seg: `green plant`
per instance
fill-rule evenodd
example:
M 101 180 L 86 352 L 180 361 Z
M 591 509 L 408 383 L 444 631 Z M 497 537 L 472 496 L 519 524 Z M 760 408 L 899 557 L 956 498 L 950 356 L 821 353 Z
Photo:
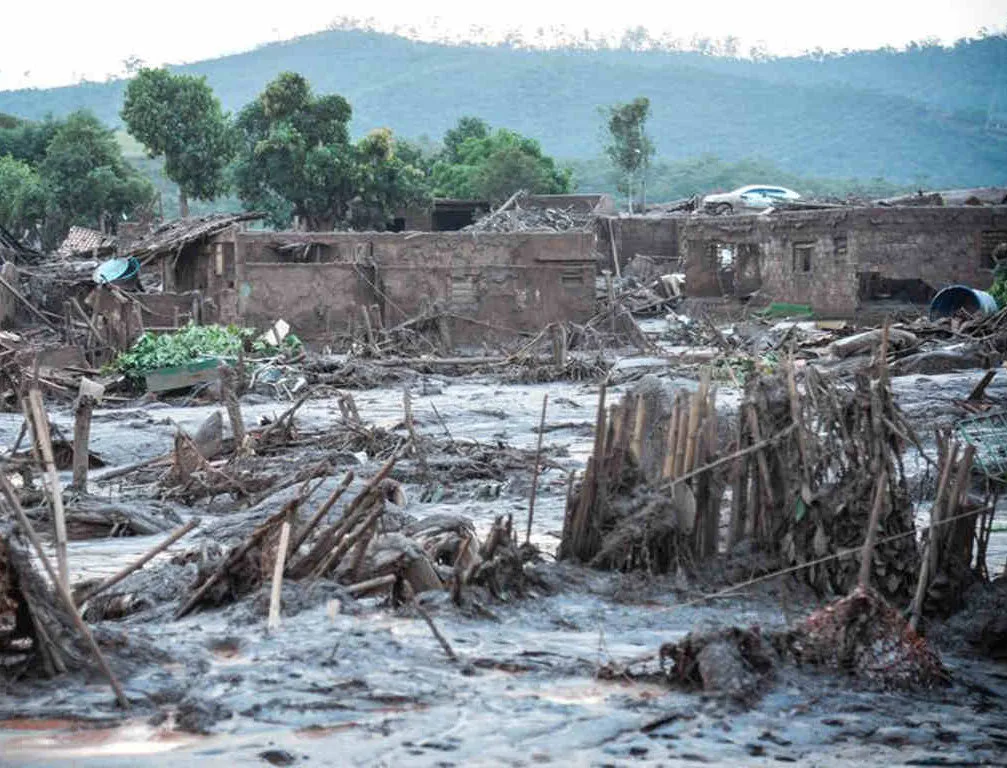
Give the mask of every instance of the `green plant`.
M 224 327 L 216 325 L 189 325 L 173 333 L 167 334 L 144 333 L 127 351 L 120 354 L 112 364 L 115 369 L 133 378 L 139 378 L 148 371 L 192 362 L 209 357 L 235 358 L 256 334 L 256 330 L 231 326 Z
M 1001 308 L 1007 306 L 1007 268 L 1003 268 L 998 266 L 994 273 L 994 280 L 989 292 L 992 297 L 996 300 L 997 304 Z

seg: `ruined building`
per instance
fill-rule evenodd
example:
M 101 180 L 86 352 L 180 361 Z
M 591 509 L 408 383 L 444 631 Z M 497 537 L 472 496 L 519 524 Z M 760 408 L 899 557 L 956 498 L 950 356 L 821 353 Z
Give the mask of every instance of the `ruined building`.
M 818 315 L 848 317 L 875 309 L 928 302 L 940 287 L 959 283 L 986 290 L 992 282 L 992 252 L 1000 242 L 1007 242 L 1007 206 L 959 206 L 917 207 L 844 207 L 796 211 L 776 211 L 762 215 L 640 217 L 611 219 L 612 240 L 624 263 L 639 253 L 657 258 L 664 271 L 684 271 L 689 296 L 756 297 L 758 302 L 781 301 L 810 305 Z M 599 227 L 599 253 L 611 251 L 607 226 Z

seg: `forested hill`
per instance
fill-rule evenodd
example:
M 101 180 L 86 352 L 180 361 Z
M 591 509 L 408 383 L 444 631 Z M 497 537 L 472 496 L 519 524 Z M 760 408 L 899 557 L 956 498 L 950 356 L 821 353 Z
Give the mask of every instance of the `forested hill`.
M 787 171 L 815 177 L 884 178 L 900 183 L 945 186 L 1007 183 L 1007 37 L 997 36 L 964 42 L 952 48 L 925 46 L 902 51 L 884 50 L 829 57 L 811 56 L 754 61 L 704 55 L 694 52 L 611 50 L 541 50 L 423 43 L 361 29 L 325 32 L 223 58 L 188 65 L 179 69 L 206 75 L 227 109 L 236 110 L 253 98 L 276 73 L 288 69 L 304 74 L 318 92 L 339 92 L 353 103 L 355 133 L 383 125 L 408 138 L 438 137 L 462 115 L 474 115 L 539 139 L 546 151 L 562 159 L 588 159 L 601 154 L 599 106 L 647 95 L 652 103 L 651 131 L 661 160 L 672 161 L 712 154 L 729 161 L 759 156 Z M 0 111 L 32 119 L 88 107 L 109 124 L 118 125 L 124 83 L 120 81 L 53 89 L 0 92 Z

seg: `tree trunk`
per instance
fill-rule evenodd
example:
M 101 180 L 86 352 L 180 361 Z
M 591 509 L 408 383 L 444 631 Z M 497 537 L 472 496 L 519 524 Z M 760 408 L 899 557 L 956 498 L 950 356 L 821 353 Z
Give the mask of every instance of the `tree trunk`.
M 185 218 L 189 216 L 189 207 L 187 195 L 180 187 L 179 190 L 179 217 Z

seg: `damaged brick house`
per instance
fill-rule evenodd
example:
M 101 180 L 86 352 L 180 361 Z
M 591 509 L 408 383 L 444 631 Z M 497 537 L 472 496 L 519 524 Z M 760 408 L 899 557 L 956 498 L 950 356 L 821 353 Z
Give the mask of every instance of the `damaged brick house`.
M 875 309 L 928 302 L 941 287 L 959 283 L 986 290 L 992 282 L 992 252 L 999 242 L 1007 242 L 1007 206 L 953 206 L 861 207 L 848 206 L 798 211 L 775 211 L 764 215 L 643 217 L 615 219 L 613 237 L 625 263 L 636 253 L 656 256 L 666 271 L 685 271 L 687 292 L 689 296 L 754 298 L 758 304 L 779 301 L 810 305 L 821 316 L 849 317 Z M 604 254 L 608 244 L 601 242 L 598 250 Z
M 364 306 L 368 309 L 367 321 L 389 328 L 423 316 L 436 315 L 442 318 L 442 331 L 454 344 L 470 344 L 539 330 L 553 321 L 585 321 L 594 313 L 595 237 L 590 232 L 532 233 L 413 232 L 409 233 L 268 232 L 244 229 L 236 218 L 213 217 L 213 222 L 186 221 L 175 223 L 173 232 L 163 228 L 128 249 L 149 268 L 159 265 L 162 289 L 170 297 L 194 297 L 192 315 L 202 322 L 233 322 L 265 328 L 282 317 L 301 338 L 319 340 L 361 325 Z

